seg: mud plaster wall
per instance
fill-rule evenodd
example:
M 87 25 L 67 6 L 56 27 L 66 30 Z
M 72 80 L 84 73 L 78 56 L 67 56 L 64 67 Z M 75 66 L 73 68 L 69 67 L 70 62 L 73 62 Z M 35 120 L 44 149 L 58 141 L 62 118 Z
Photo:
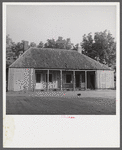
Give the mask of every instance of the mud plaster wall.
M 29 91 L 33 91 L 34 85 L 34 69 L 30 68 L 9 68 L 9 73 L 8 80 L 9 78 L 8 83 L 8 90 L 11 91 L 20 91 L 25 89 Z

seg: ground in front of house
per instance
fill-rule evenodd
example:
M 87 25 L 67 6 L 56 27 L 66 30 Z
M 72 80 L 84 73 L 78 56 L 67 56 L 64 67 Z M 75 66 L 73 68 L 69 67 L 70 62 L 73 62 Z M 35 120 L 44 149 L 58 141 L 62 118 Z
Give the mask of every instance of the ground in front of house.
M 26 93 L 18 92 L 7 92 L 6 101 L 6 114 L 27 114 L 34 115 L 38 114 L 41 115 L 115 115 L 116 113 L 116 91 L 114 90 L 95 90 L 93 91 L 77 91 L 73 92 L 73 91 L 53 92 L 30 92 Z M 77 94 L 82 94 L 78 97 Z

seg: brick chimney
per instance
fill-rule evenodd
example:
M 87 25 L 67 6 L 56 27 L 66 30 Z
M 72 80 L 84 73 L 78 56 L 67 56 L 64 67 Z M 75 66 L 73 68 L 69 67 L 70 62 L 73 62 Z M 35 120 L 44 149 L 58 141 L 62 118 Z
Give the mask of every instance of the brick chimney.
M 28 43 L 30 42 L 26 41 L 23 41 L 24 45 L 24 51 L 26 51 L 29 47 Z
M 58 38 L 59 41 L 62 41 L 63 38 L 60 36 Z
M 78 50 L 77 49 L 78 53 L 82 54 L 82 49 L 80 45 L 79 43 Z

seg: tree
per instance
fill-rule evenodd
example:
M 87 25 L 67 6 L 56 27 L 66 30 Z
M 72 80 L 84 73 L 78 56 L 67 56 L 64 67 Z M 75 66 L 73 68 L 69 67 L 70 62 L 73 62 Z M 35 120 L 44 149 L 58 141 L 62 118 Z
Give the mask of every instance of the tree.
M 9 35 L 6 35 L 6 68 L 10 67 L 8 66 L 11 65 L 16 59 L 15 48 L 15 44 L 12 40 Z
M 56 48 L 56 43 L 54 39 L 48 39 L 47 42 L 46 42 L 44 47 L 47 48 Z
M 16 42 L 18 43 L 13 42 L 9 35 L 10 34 L 6 35 L 6 66 L 8 69 L 9 65 L 10 65 L 22 54 L 29 48 L 28 43 L 28 41 L 23 40 L 20 42 Z
M 36 47 L 36 43 L 32 42 L 30 43 L 30 47 Z
M 23 42 L 16 42 L 18 43 L 14 45 L 13 50 L 15 47 L 15 54 L 17 58 L 18 58 L 20 54 L 20 50 L 23 54 L 24 52 L 24 46 Z
M 83 54 L 84 54 L 100 62 L 109 66 L 111 66 L 115 65 L 116 61 L 116 43 L 113 38 L 111 33 L 106 30 L 102 32 L 96 32 L 93 38 L 91 33 L 90 33 L 87 35 L 84 34 L 82 43 L 81 44 L 83 51 L 82 49 Z
M 65 39 L 67 40 L 63 39 L 63 37 L 59 36 L 57 40 L 56 41 L 53 39 L 49 39 L 48 38 L 47 43 L 46 42 L 44 47 L 47 48 L 52 48 L 63 49 L 67 49 L 68 50 L 72 48 L 72 44 L 70 38 Z
M 63 37 L 59 36 L 57 40 L 56 41 L 56 48 L 61 49 L 65 49 L 66 47 L 66 41 L 67 40 L 63 39 Z
M 42 41 L 40 41 L 39 45 L 36 47 L 40 48 L 43 48 L 44 45 Z
M 77 52 L 79 44 L 77 43 L 75 46 L 74 44 L 72 50 L 76 50 Z

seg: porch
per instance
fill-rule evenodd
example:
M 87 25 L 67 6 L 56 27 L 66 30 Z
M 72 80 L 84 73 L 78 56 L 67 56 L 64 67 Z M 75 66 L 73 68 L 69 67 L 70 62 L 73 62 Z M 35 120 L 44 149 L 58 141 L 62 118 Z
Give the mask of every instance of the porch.
M 44 69 L 35 69 L 34 71 L 35 73 L 34 90 L 47 91 L 53 90 L 54 91 L 62 90 L 73 91 L 82 90 L 91 89 L 95 89 L 95 71 L 87 70 L 58 70 L 52 69 L 48 70 Z

